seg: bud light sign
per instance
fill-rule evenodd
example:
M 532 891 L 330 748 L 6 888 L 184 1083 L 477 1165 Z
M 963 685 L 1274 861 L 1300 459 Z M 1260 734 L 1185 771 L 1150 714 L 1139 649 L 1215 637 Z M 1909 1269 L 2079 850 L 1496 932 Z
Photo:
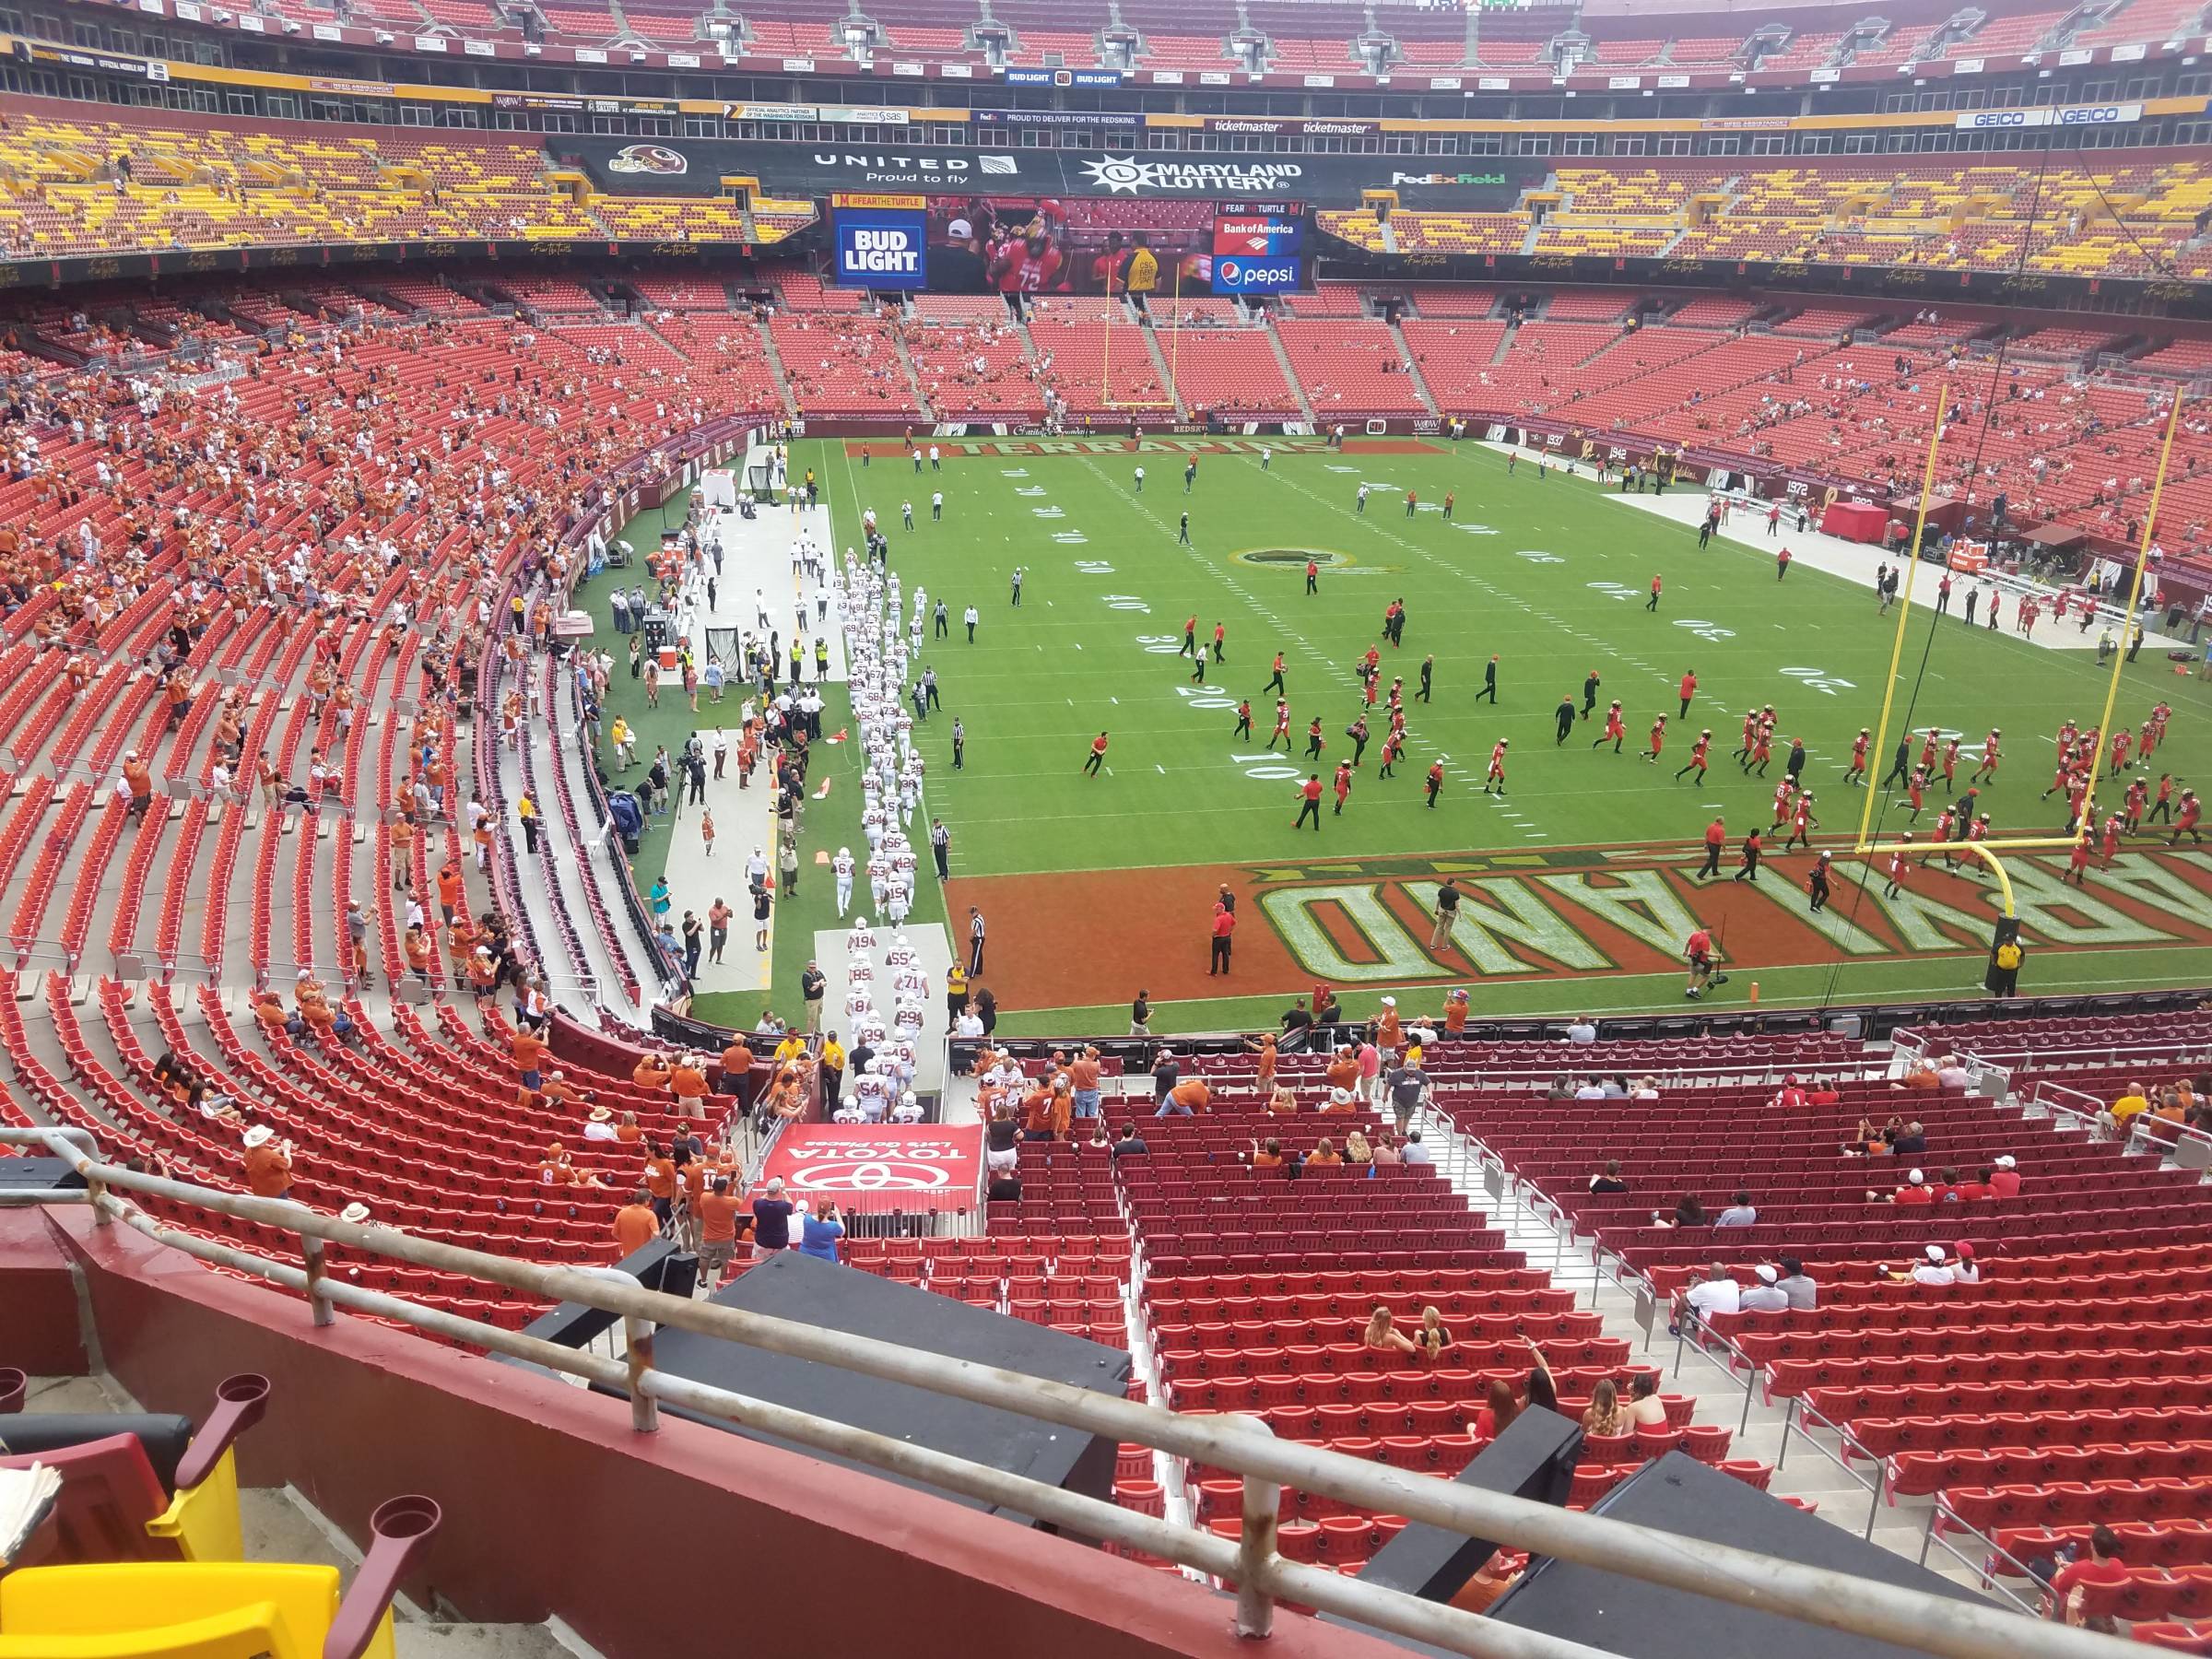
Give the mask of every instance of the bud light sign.
M 1300 287 L 1300 261 L 1295 257 L 1217 256 L 1212 261 L 1212 287 L 1218 294 L 1258 294 L 1294 291 Z
M 838 209 L 835 219 L 836 280 L 839 285 L 886 289 L 920 289 L 925 286 L 926 220 L 924 212 L 909 211 Z

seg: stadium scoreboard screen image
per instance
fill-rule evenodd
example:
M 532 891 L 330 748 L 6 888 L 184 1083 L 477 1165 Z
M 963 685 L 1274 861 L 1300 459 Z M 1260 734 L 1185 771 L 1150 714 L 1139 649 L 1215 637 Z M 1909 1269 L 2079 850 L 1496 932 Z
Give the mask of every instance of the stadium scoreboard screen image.
M 927 221 L 924 199 L 919 196 L 837 194 L 832 197 L 836 284 L 845 287 L 920 290 L 927 286 Z
M 1302 208 L 1290 205 L 1268 205 L 1259 207 L 1224 204 L 1213 222 L 1210 276 L 1214 292 L 1227 295 L 1276 293 L 1298 289 L 1301 285 L 1305 242 L 1305 219 Z

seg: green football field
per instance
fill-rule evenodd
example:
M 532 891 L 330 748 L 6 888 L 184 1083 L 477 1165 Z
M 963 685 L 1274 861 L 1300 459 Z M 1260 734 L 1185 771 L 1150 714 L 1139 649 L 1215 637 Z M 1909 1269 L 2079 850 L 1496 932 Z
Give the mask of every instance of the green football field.
M 1987 879 L 1932 867 L 1891 898 L 1849 853 L 1869 792 L 1841 782 L 1853 735 L 1877 724 L 1896 629 L 1867 587 L 1796 564 L 1782 582 L 1762 519 L 1700 550 L 1695 533 L 1622 501 L 1612 488 L 1441 441 L 1351 441 L 1347 453 L 1260 441 L 1147 439 L 1142 451 L 1113 441 L 946 444 L 942 467 L 917 477 L 894 442 L 817 441 L 795 446 L 792 470 L 821 477 L 841 548 L 872 506 L 889 536 L 893 568 L 951 606 L 951 637 L 924 640 L 945 707 L 917 732 L 929 763 L 925 806 L 953 828 L 950 916 L 978 906 L 991 926 L 986 972 L 1012 1030 L 1110 1025 L 1138 987 L 1161 1003 L 1159 1030 L 1253 1023 L 1323 978 L 1355 1009 L 1386 993 L 1430 1008 L 1451 984 L 1470 985 L 1478 1012 L 1679 1006 L 1676 953 L 1688 924 L 1714 926 L 1728 956 L 1763 978 L 1766 1000 L 1956 994 L 1977 984 L 1998 899 Z M 2061 802 L 2041 800 L 2059 723 L 2098 719 L 2110 680 L 2091 652 L 2055 651 L 2001 633 L 1915 611 L 1889 726 L 1964 734 L 1961 791 L 1991 726 L 2005 730 L 2003 769 L 1981 798 L 1998 837 L 2056 833 Z M 2212 935 L 2212 872 L 2158 831 L 2061 895 L 2065 854 L 2012 861 L 2037 991 L 2201 981 L 2197 947 Z M 1758 885 L 1697 880 L 1704 825 L 1724 814 L 1731 842 L 1767 822 L 1791 737 L 1804 738 L 1821 842 L 1838 852 L 1831 908 L 1814 916 L 1801 889 L 1808 856 L 1770 859 Z M 1385 710 L 1341 816 L 1325 798 L 1319 830 L 1295 828 L 1298 783 L 1352 757 L 1362 653 L 1406 679 L 1409 747 L 1393 779 L 1377 778 Z M 2151 772 L 2202 773 L 2204 688 L 2150 649 L 2124 671 L 2115 721 L 2138 725 L 2161 697 L 2176 713 Z M 1226 982 L 1206 973 L 1212 897 L 1225 884 L 1241 899 L 1234 965 Z M 1771 702 L 1780 723 L 1764 780 L 1732 760 L 1745 711 Z M 1447 873 L 1469 893 L 1455 939 L 1432 947 L 1430 894 Z M 1268 745 L 1275 697 L 1265 689 L 1275 653 L 1284 653 L 1294 754 Z M 1556 708 L 1598 674 L 1597 714 L 1557 745 Z M 1192 617 L 1204 641 L 1224 627 L 1226 653 L 1198 682 L 1182 640 Z M 1874 791 L 1877 830 L 1908 828 L 1902 790 Z M 1676 778 L 1700 728 L 1714 734 L 1709 776 Z M 1626 712 L 1623 752 L 1592 746 L 1611 699 Z M 1504 796 L 1482 793 L 1492 744 L 1511 741 Z M 1382 615 L 1394 598 L 1406 606 L 1403 649 L 1383 640 Z M 804 939 L 779 922 L 777 984 Z M 1661 761 L 1639 758 L 1659 713 L 1669 724 Z M 1411 700 L 1426 656 L 1434 658 L 1432 702 Z M 1926 840 L 1944 800 L 1940 779 L 1915 830 Z M 1082 766 L 1101 729 L 1111 744 L 1098 777 Z M 1253 701 L 1253 736 L 1233 735 L 1238 699 Z M 1441 758 L 1446 780 L 1431 809 L 1422 776 Z M 1923 565 L 1915 607 L 1933 605 L 1936 569 Z M 965 764 L 952 768 L 953 716 L 965 724 Z M 1699 687 L 1686 720 L 1677 685 L 1692 669 Z M 1318 763 L 1303 754 L 1316 716 L 1326 745 Z M 1495 654 L 1498 700 L 1477 700 Z

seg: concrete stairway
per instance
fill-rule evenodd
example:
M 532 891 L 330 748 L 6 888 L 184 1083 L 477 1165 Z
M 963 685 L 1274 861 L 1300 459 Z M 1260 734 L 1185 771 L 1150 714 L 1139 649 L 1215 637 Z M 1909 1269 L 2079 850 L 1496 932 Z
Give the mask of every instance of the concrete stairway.
M 783 402 L 786 417 L 796 418 L 799 413 L 798 403 L 782 361 L 771 331 L 765 324 L 756 324 L 759 336 L 763 359 L 768 364 Z
M 1406 367 L 1411 382 L 1430 415 L 1441 416 L 1443 412 L 1428 386 L 1415 357 L 1398 322 L 1394 319 L 1389 325 L 1395 347 Z
M 1299 408 L 1306 420 L 1318 425 L 1318 417 L 1308 399 L 1284 344 L 1270 319 L 1265 328 L 1266 337 L 1286 381 L 1297 397 Z

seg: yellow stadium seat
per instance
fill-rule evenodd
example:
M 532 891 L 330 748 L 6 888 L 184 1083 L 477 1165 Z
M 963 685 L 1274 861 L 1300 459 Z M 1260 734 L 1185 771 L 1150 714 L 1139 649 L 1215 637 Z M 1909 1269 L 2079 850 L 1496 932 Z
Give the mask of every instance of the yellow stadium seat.
M 319 1659 L 340 1605 L 338 1571 L 319 1565 L 223 1563 L 127 1563 L 25 1570 L 0 1581 L 0 1659 Z M 364 1651 L 364 1659 L 393 1659 L 394 1642 L 387 1608 Z

